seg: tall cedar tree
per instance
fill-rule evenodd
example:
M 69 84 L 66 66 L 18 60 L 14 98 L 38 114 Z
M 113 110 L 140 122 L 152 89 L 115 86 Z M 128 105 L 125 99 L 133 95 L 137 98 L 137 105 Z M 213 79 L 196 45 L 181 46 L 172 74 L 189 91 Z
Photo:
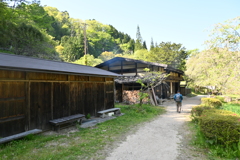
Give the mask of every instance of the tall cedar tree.
M 142 39 L 139 26 L 137 26 L 136 40 L 135 47 L 135 51 L 142 49 L 143 49 L 143 44 L 142 46 L 143 42 L 142 44 Z
M 143 49 L 146 49 L 147 51 L 146 41 L 144 41 L 143 44 Z
M 154 49 L 155 45 L 154 47 L 154 42 L 152 37 L 151 39 L 150 50 Z

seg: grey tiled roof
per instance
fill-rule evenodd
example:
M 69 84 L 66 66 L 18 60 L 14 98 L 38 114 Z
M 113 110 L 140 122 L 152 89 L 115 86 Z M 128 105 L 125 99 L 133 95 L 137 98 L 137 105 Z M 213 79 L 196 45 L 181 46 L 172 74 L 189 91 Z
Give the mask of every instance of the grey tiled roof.
M 121 75 L 111 72 L 97 68 L 93 67 L 75 64 L 63 62 L 46 60 L 23 56 L 15 55 L 10 54 L 0 53 L 0 69 L 14 69 L 26 71 L 30 71 L 35 72 L 33 71 L 44 72 L 54 73 L 63 74 L 76 74 L 91 75 L 108 76 L 112 77 L 121 76 Z
M 120 57 L 117 57 L 113 58 L 100 64 L 95 66 L 95 67 L 100 68 L 107 65 L 117 61 L 125 61 L 139 63 L 150 65 L 155 66 L 164 67 L 162 68 L 166 69 L 170 71 L 173 71 L 179 73 L 183 73 L 183 71 L 169 66 L 169 65 L 157 63 L 144 61 L 140 60 L 138 60 L 127 58 Z

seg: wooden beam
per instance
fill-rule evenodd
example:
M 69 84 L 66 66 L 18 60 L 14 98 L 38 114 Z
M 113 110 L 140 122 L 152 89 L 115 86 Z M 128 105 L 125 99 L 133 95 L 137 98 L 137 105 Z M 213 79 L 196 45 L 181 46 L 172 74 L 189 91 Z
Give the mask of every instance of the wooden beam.
M 135 71 L 135 74 L 137 69 L 136 68 L 128 69 L 122 69 L 121 67 L 121 70 L 108 70 L 115 73 L 122 73 L 120 74 L 127 73 L 134 73 Z
M 25 118 L 25 116 L 23 115 L 19 115 L 14 117 L 9 117 L 1 119 L 0 118 L 0 123 L 9 122 L 9 121 L 13 121 Z
M 53 119 L 53 82 L 51 82 L 51 119 Z
M 137 63 L 135 63 L 136 77 L 138 75 L 137 68 Z
M 123 62 L 121 60 L 121 75 L 123 75 Z
M 9 101 L 16 101 L 25 100 L 25 97 L 13 97 L 11 98 L 0 98 L 0 102 Z

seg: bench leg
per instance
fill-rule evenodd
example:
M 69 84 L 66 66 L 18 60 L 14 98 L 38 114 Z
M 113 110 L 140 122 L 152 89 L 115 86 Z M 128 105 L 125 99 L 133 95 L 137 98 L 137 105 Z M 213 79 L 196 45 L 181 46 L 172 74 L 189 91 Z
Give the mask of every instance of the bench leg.
M 60 125 L 58 125 L 57 127 L 57 131 L 58 133 L 60 129 Z
M 104 112 L 101 116 L 101 118 L 105 118 L 105 114 Z
M 122 111 L 119 110 L 115 111 L 114 115 L 115 114 L 116 115 L 117 114 L 121 114 L 121 112 Z
M 80 126 L 82 123 L 82 118 L 81 118 L 78 120 L 77 121 Z

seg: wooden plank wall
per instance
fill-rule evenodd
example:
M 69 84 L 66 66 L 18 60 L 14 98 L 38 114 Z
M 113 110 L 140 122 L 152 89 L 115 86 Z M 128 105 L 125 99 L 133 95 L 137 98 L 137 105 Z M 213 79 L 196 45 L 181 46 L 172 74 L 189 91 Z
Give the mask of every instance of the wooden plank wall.
M 44 130 L 50 130 L 51 128 L 49 120 L 77 114 L 79 113 L 87 115 L 96 116 L 98 111 L 114 107 L 114 78 L 94 77 L 75 75 L 54 74 L 48 73 L 42 73 L 14 71 L 0 70 L 0 137 L 5 137 L 25 131 L 36 128 Z

